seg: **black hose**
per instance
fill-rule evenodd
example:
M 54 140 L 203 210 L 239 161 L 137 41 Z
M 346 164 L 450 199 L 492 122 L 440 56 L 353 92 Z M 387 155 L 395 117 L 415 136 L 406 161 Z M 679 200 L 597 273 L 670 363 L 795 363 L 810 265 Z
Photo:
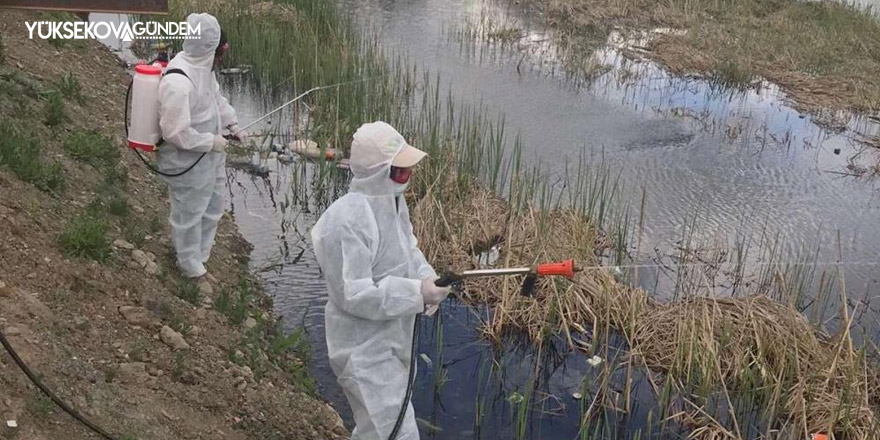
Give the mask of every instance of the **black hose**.
M 87 427 L 107 440 L 118 440 L 93 423 L 88 420 L 78 412 L 61 400 L 46 386 L 38 379 L 18 355 L 6 338 L 4 334 L 0 331 L 0 342 L 13 359 L 18 366 L 32 382 L 36 386 L 57 405 L 75 419 Z
M 402 425 L 405 414 L 410 402 L 416 369 L 416 355 L 420 321 L 422 314 L 420 313 L 415 316 L 414 323 L 411 351 L 411 357 L 407 382 L 407 386 L 405 394 L 397 420 L 389 437 L 389 440 L 395 440 Z

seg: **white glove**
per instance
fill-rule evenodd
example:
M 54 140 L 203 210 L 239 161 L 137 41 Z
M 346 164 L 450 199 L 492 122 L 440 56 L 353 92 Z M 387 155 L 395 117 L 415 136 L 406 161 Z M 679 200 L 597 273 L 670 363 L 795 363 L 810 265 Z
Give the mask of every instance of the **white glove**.
M 212 151 L 214 152 L 221 153 L 225 152 L 228 142 L 226 139 L 219 135 L 215 135 L 213 143 Z
M 439 287 L 435 285 L 435 281 L 440 278 L 435 276 L 426 278 L 421 281 L 421 286 L 420 293 L 422 294 L 425 304 L 432 305 L 437 305 L 450 294 L 451 288 L 449 287 Z
M 246 131 L 240 129 L 240 126 L 237 124 L 232 124 L 229 128 L 230 133 L 236 138 L 237 138 L 242 145 L 247 145 L 248 143 L 249 137 Z

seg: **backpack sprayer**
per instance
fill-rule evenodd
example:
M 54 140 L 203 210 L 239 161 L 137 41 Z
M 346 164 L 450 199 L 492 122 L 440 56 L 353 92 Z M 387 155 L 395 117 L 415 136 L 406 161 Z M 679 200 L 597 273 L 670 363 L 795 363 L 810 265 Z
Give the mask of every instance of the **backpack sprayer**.
M 564 276 L 572 280 L 575 273 L 580 271 L 575 265 L 572 258 L 561 262 L 546 263 L 531 267 L 489 269 L 471 270 L 458 273 L 445 272 L 434 282 L 437 287 L 447 287 L 470 278 L 517 275 L 526 275 L 520 290 L 521 295 L 529 296 L 533 293 L 538 277 L 547 276 Z M 411 351 L 411 356 L 406 391 L 398 417 L 388 440 L 395 440 L 402 425 L 409 402 L 411 398 L 415 372 L 416 353 L 421 314 L 417 314 L 415 318 Z

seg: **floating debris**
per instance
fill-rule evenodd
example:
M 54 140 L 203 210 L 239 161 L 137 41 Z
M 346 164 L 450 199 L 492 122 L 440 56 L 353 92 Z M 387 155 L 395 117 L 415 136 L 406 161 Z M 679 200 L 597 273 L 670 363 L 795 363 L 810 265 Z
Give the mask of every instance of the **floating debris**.
M 583 395 L 580 393 L 576 392 L 572 394 L 572 396 L 575 400 L 579 400 L 582 399 Z
M 318 159 L 333 160 L 336 155 L 336 150 L 332 148 L 321 149 L 316 142 L 309 140 L 296 140 L 288 144 L 288 146 L 290 151 L 308 158 L 318 160 Z
M 603 362 L 602 358 L 598 356 L 594 356 L 587 360 L 588 365 L 589 363 L 591 367 L 596 367 L 599 365 Z
M 239 66 L 241 67 L 236 67 L 223 69 L 219 70 L 221 75 L 237 75 L 247 73 L 249 72 L 250 68 L 249 66 Z
M 521 403 L 524 399 L 524 398 L 521 394 L 517 392 L 513 392 L 507 399 L 510 403 L 516 404 Z
M 428 368 L 431 368 L 432 366 L 432 361 L 427 354 L 423 353 L 422 352 L 419 356 L 426 364 Z

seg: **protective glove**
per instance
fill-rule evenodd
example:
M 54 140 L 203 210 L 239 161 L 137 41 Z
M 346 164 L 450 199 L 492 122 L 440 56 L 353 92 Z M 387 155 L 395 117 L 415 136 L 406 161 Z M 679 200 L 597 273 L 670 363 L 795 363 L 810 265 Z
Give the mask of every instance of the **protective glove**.
M 215 135 L 213 143 L 212 151 L 219 153 L 224 153 L 227 146 L 228 142 L 225 138 L 219 135 Z
M 240 129 L 240 126 L 237 124 L 232 124 L 229 128 L 230 133 L 243 145 L 247 145 L 248 143 L 249 137 L 246 131 Z
M 451 288 L 449 287 L 439 287 L 435 285 L 435 281 L 440 278 L 435 276 L 426 278 L 421 281 L 421 286 L 420 293 L 422 294 L 425 304 L 432 305 L 437 305 L 450 294 Z

